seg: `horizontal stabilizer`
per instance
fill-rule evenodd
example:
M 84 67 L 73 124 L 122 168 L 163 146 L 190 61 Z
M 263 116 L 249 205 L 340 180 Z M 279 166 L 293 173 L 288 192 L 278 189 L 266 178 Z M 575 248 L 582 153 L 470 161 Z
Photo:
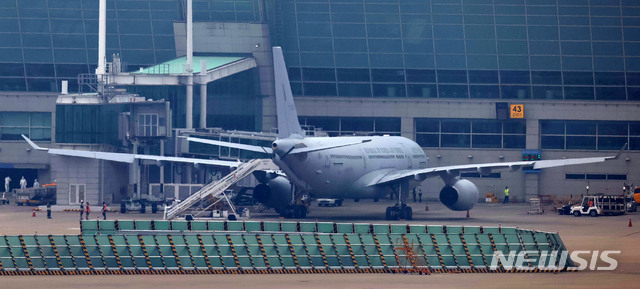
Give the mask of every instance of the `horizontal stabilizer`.
M 197 138 L 191 137 L 185 137 L 189 141 L 213 145 L 226 147 L 239 149 L 243 150 L 269 154 L 273 153 L 272 149 L 267 147 L 256 146 L 243 144 L 233 143 L 214 140 Z
M 323 150 L 336 148 L 343 147 L 360 144 L 369 142 L 372 140 L 369 139 L 365 140 L 356 141 L 348 143 L 343 143 L 331 145 L 306 147 L 293 149 L 289 154 L 293 154 L 304 153 L 319 151 Z

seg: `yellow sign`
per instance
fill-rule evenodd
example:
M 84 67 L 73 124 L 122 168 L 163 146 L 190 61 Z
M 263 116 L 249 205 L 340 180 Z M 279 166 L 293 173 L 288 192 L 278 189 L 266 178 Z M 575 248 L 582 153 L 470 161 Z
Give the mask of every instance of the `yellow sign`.
M 510 118 L 515 119 L 520 118 L 524 118 L 524 105 L 522 104 L 514 104 L 510 105 Z

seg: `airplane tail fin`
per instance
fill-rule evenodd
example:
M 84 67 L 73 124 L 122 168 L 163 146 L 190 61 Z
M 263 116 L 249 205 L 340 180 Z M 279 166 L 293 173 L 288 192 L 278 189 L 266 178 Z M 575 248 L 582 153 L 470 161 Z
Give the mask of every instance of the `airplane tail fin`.
M 292 135 L 296 138 L 304 138 L 305 134 L 299 123 L 297 112 L 295 106 L 283 55 L 281 47 L 273 47 L 274 72 L 275 78 L 276 106 L 277 111 L 278 133 L 278 138 L 282 139 L 291 137 Z

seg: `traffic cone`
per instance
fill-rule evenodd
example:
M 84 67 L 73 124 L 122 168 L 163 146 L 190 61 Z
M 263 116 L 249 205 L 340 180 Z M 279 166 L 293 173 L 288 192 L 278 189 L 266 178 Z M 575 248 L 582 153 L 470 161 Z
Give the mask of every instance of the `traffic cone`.
M 466 218 L 470 218 L 469 210 L 467 210 L 466 217 Z
M 628 227 L 632 227 L 632 221 L 630 218 L 629 221 Z
M 32 216 L 32 217 L 36 217 L 36 213 L 35 209 L 33 209 Z

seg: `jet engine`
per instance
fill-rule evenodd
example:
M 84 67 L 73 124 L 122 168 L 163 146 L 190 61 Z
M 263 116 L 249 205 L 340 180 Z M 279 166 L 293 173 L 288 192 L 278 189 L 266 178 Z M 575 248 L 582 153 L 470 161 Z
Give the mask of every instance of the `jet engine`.
M 266 182 L 262 182 L 253 189 L 253 198 L 266 206 L 273 208 L 278 212 L 286 209 L 291 202 L 291 183 L 285 177 L 277 176 L 278 177 L 267 179 Z
M 465 211 L 471 209 L 477 203 L 479 194 L 478 190 L 475 184 L 468 180 L 464 179 L 460 179 L 451 186 L 448 185 L 443 188 L 440 193 L 440 201 L 447 207 L 452 210 L 457 211 Z

